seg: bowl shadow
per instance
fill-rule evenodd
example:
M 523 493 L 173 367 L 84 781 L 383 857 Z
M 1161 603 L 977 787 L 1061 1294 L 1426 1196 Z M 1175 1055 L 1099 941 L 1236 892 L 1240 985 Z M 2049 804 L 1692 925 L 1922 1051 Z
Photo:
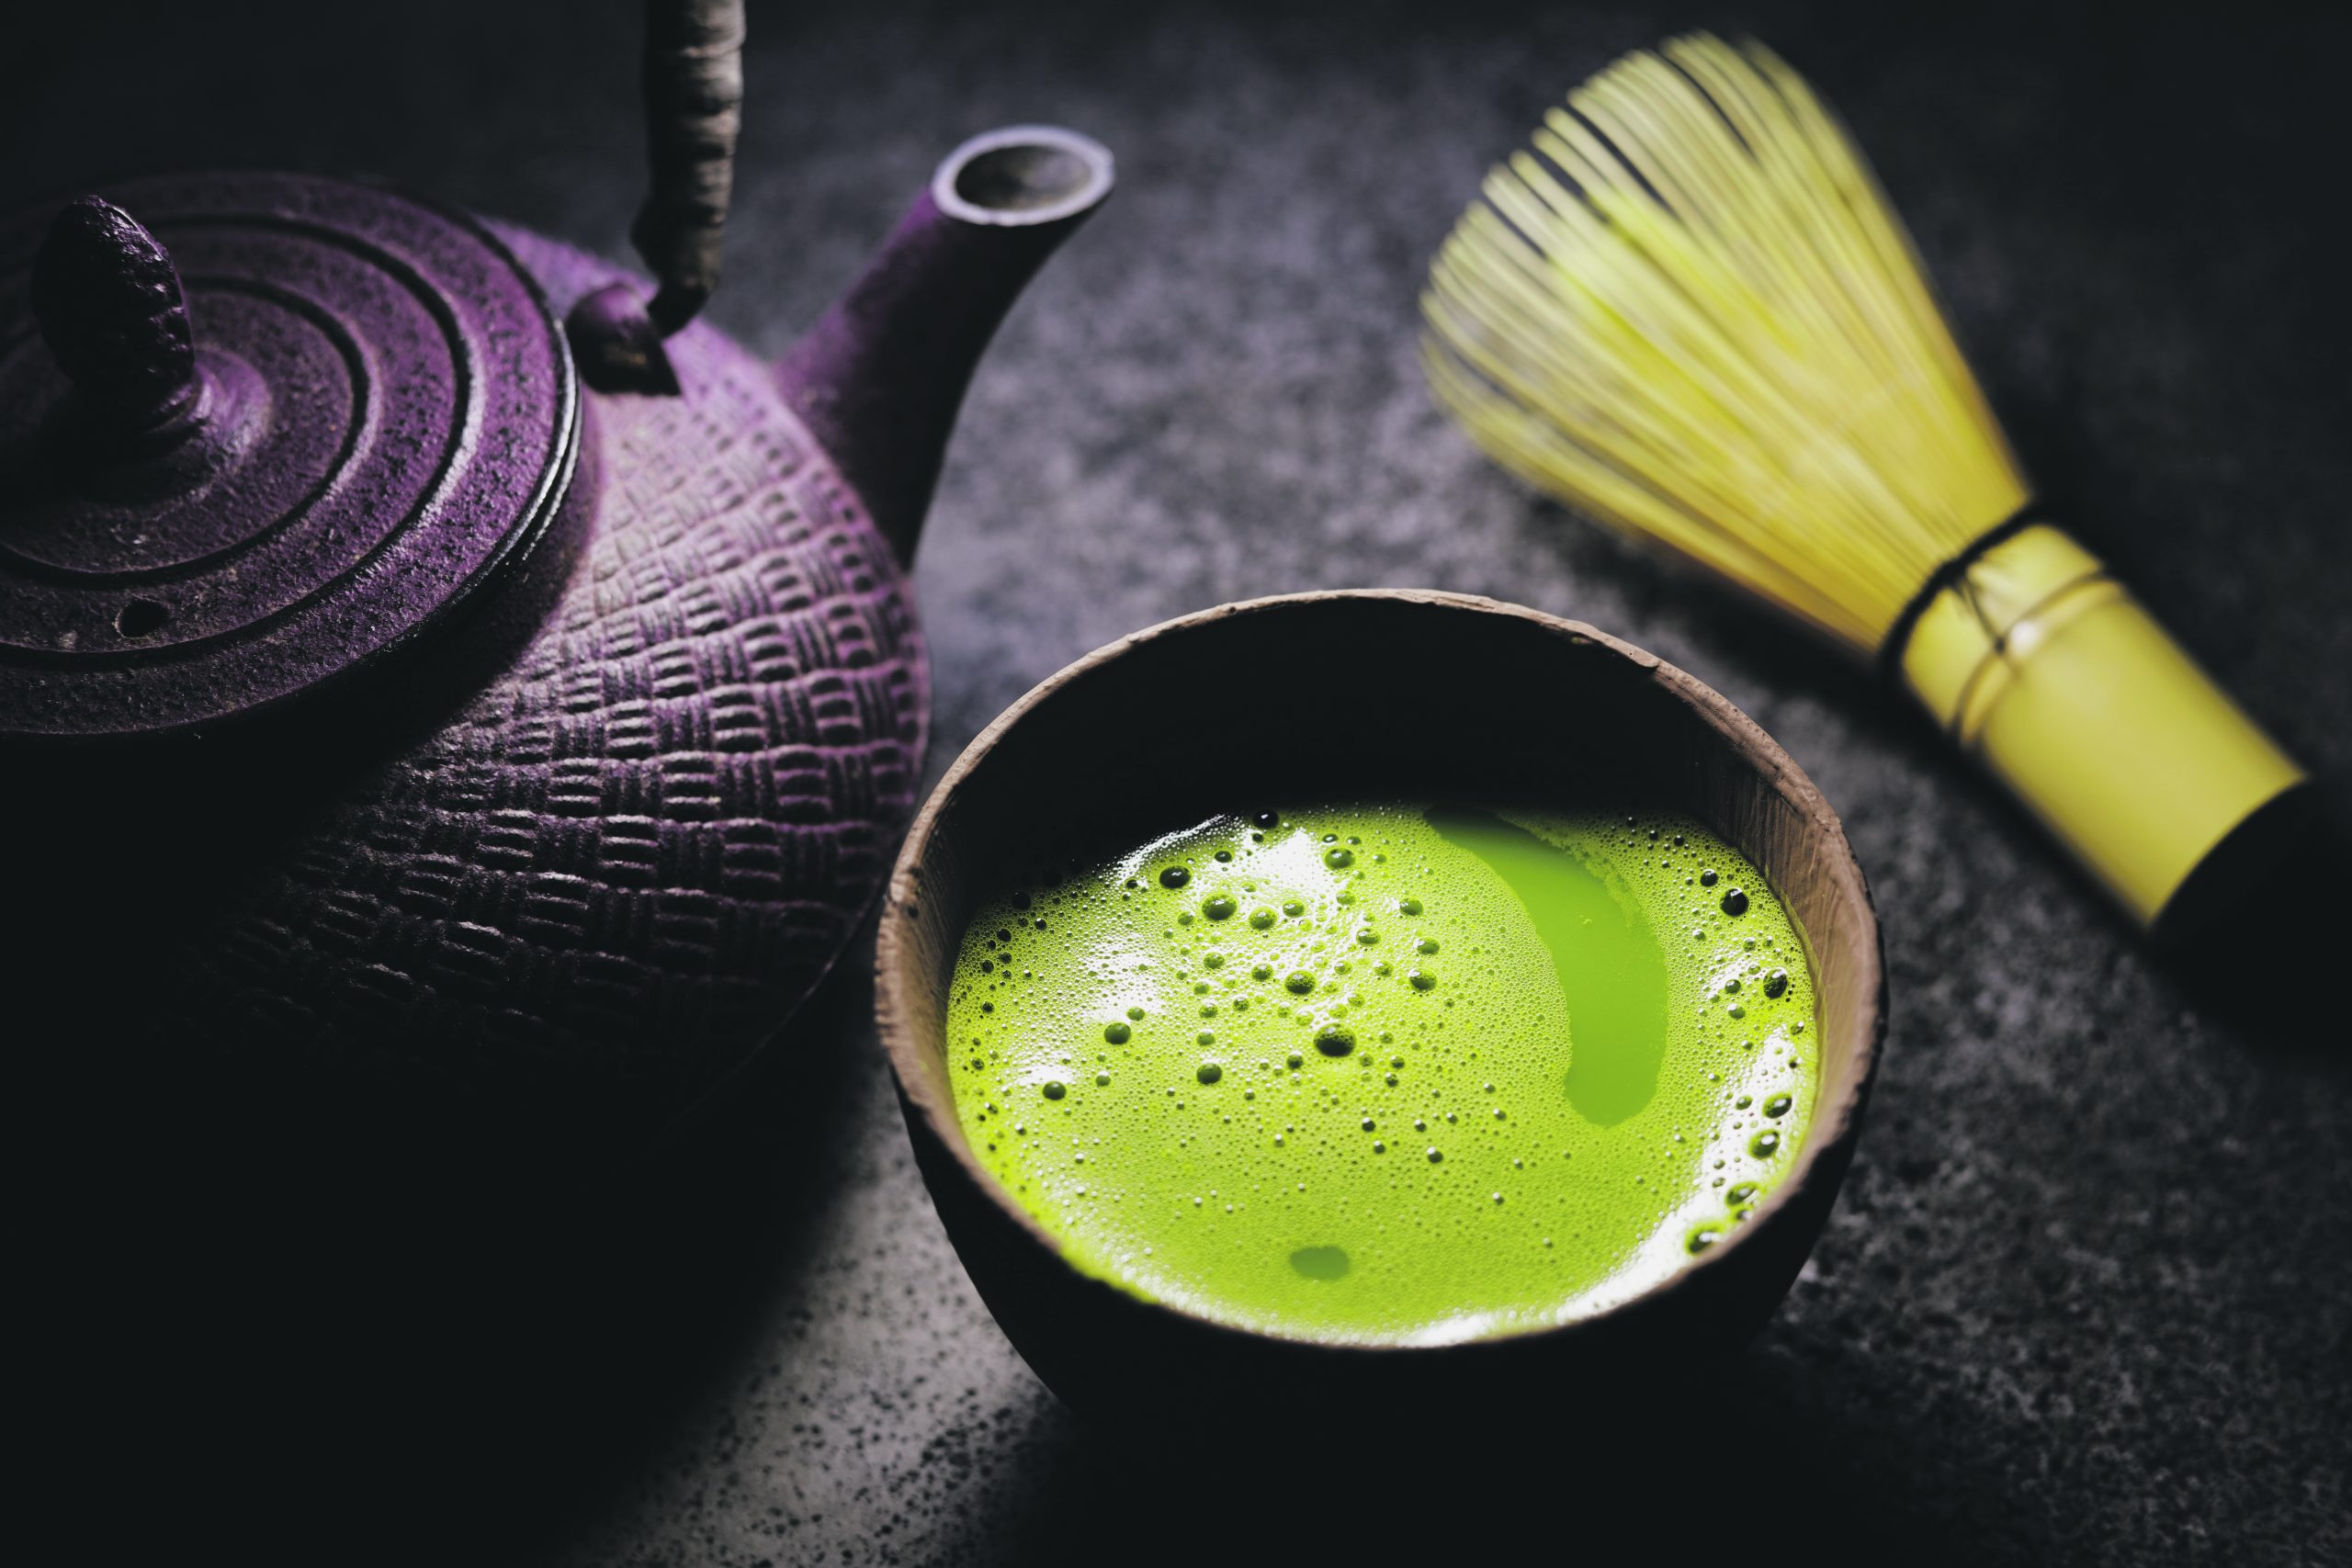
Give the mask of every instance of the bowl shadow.
M 1163 1478 L 1193 1475 L 1214 1506 L 1151 1508 L 1145 1561 L 1214 1562 L 1242 1548 L 1252 1560 L 1354 1562 L 1475 1561 L 1539 1543 L 1545 1554 L 1608 1561 L 1680 1561 L 1699 1551 L 1767 1562 L 1802 1549 L 1810 1562 L 1972 1565 L 2049 1562 L 2057 1544 L 2026 1501 L 2009 1495 L 1971 1456 L 2000 1452 L 2020 1441 L 1986 1408 L 1901 1387 L 1867 1359 L 1775 1350 L 1767 1344 L 1693 1382 L 1634 1404 L 1596 1411 L 1562 1389 L 1537 1438 L 1414 1429 L 1370 1430 L 1353 1451 L 1302 1450 L 1284 1439 L 1281 1416 L 1216 1450 L 1172 1438 L 1109 1448 L 1041 1388 L 1029 1410 L 1027 1446 L 1036 1456 L 1010 1506 L 976 1511 L 974 1539 L 936 1551 L 942 1560 L 1048 1563 L 1100 1560 L 1105 1541 L 1135 1541 L 1144 1497 L 1171 1497 Z

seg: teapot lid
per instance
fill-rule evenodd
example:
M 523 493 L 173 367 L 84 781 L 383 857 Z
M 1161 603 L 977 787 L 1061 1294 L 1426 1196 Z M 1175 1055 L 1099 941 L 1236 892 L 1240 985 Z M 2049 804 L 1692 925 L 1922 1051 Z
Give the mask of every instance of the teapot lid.
M 0 737 L 115 738 L 187 729 L 283 705 L 415 645 L 507 579 L 545 536 L 569 487 L 580 444 L 580 400 L 566 340 L 537 286 L 500 243 L 472 219 L 382 188 L 287 173 L 218 173 L 140 179 L 109 187 L 112 200 L 51 201 L 0 219 Z

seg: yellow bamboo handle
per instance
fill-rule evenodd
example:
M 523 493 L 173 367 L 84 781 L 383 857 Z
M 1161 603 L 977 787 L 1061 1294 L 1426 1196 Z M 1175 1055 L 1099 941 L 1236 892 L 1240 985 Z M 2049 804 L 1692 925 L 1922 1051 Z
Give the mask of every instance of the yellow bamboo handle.
M 1899 660 L 1907 683 L 1959 745 L 1996 773 L 2144 927 L 2153 927 L 2199 863 L 2255 812 L 2306 777 L 2086 549 L 2054 526 L 2034 524 L 1991 547 L 1920 613 Z

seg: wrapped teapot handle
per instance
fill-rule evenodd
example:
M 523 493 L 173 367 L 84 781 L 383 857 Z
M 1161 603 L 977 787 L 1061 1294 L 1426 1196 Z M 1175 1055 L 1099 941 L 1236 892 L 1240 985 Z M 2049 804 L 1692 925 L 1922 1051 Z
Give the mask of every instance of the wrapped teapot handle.
M 729 202 L 743 90 L 741 53 L 745 34 L 743 0 L 647 0 L 643 81 L 651 177 L 651 189 L 632 227 L 631 239 L 659 282 L 658 290 L 647 311 L 662 336 L 672 335 L 692 319 L 714 291 L 719 278 L 723 233 Z
M 646 48 L 642 75 L 651 179 L 649 194 L 631 229 L 631 239 L 657 281 L 656 294 L 646 303 L 625 283 L 600 289 L 578 302 L 566 325 L 583 378 L 599 389 L 674 393 L 678 385 L 660 341 L 684 327 L 706 303 L 718 281 L 742 100 L 743 0 L 646 0 Z

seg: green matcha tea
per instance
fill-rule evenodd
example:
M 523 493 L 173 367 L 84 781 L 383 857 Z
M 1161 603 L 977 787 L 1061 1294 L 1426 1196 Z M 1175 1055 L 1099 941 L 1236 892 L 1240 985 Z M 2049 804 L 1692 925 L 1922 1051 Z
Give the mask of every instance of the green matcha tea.
M 1351 803 L 1203 822 L 1051 887 L 1011 890 L 965 933 L 946 1021 L 958 1117 L 974 1150 L 1082 1270 L 1145 1296 L 1263 1332 L 1329 1341 L 1435 1344 L 1540 1326 L 1599 1310 L 1652 1285 L 1725 1235 L 1788 1168 L 1815 1107 L 1812 981 L 1791 922 L 1753 866 L 1694 821 Z

